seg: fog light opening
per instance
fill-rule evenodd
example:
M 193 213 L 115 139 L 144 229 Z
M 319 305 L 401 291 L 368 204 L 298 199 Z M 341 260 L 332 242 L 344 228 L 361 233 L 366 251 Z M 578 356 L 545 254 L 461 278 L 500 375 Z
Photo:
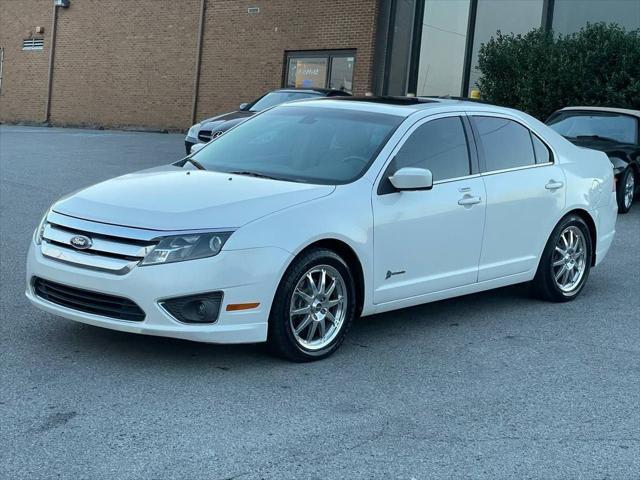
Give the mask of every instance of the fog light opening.
M 218 319 L 222 298 L 222 292 L 212 292 L 212 293 L 174 298 L 162 301 L 160 304 L 171 316 L 181 323 L 196 324 L 209 324 L 214 323 Z

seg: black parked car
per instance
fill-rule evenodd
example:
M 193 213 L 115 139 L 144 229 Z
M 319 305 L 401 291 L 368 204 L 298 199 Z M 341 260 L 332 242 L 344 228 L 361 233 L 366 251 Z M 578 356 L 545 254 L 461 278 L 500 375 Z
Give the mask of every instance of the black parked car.
M 287 88 L 283 89 L 279 89 L 268 92 L 252 102 L 241 104 L 238 111 L 228 113 L 203 120 L 190 128 L 185 139 L 185 145 L 187 154 L 191 153 L 191 147 L 197 143 L 205 143 L 258 112 L 279 104 L 294 100 L 307 99 L 314 97 L 322 97 L 351 96 L 347 92 L 339 90 L 318 88 L 309 89 L 297 88 Z
M 552 114 L 546 122 L 550 127 L 578 146 L 602 151 L 608 155 L 614 167 L 618 208 L 618 213 L 627 213 L 632 205 L 634 198 L 640 191 L 640 111 L 627 109 L 600 107 L 567 107 Z

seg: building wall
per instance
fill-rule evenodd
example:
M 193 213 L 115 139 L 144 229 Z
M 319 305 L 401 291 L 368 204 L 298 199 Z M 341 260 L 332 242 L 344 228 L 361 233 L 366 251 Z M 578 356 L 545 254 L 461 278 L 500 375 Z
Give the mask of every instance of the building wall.
M 3 75 L 0 93 L 0 121 L 40 121 L 44 120 L 45 108 L 48 58 L 50 45 L 46 38 L 50 29 L 52 10 L 52 2 L 39 0 L 0 0 L 0 48 L 4 48 Z M 37 26 L 44 26 L 44 51 L 22 51 L 22 41 L 32 36 Z M 33 35 L 37 38 L 43 38 L 43 35 Z
M 190 126 L 191 118 L 200 0 L 139 0 L 132 2 L 117 0 L 71 0 L 70 9 L 58 9 L 58 20 L 50 120 L 54 125 L 80 125 L 113 127 L 140 126 L 155 128 L 180 129 Z M 239 103 L 253 99 L 267 90 L 281 86 L 286 50 L 356 49 L 354 87 L 357 94 L 371 89 L 377 0 L 316 0 L 312 2 L 296 0 L 206 0 L 206 7 L 197 115 L 199 119 L 236 108 Z M 0 46 L 5 48 L 4 76 L 0 101 L 0 121 L 21 121 L 42 122 L 44 118 L 52 9 L 52 0 L 0 0 Z M 26 32 L 40 25 L 45 26 L 45 48 L 41 51 L 26 52 L 21 50 L 22 39 L 30 37 Z M 249 14 L 247 8 L 258 5 L 260 13 Z
M 55 124 L 94 124 L 114 126 L 133 125 L 167 128 L 185 127 L 189 122 L 193 88 L 193 78 L 199 8 L 199 0 L 162 1 L 154 0 L 121 1 L 115 0 L 72 0 L 69 9 L 59 9 L 51 113 L 51 122 Z
M 284 56 L 286 51 L 337 49 L 355 49 L 354 93 L 362 94 L 371 89 L 377 0 L 316 0 L 312 1 L 286 0 L 251 1 L 243 0 L 215 0 L 208 3 L 203 41 L 201 85 L 198 102 L 198 119 L 220 109 L 226 110 L 237 109 L 238 103 L 251 100 L 259 92 L 282 86 Z M 260 14 L 247 14 L 247 8 L 254 5 L 260 6 Z

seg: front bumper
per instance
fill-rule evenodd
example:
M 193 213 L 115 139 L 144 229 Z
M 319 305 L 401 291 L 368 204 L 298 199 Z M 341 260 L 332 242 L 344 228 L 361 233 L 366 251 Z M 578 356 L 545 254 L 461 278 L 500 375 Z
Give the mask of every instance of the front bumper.
M 70 265 L 43 256 L 39 247 L 32 242 L 28 255 L 26 297 L 37 307 L 52 314 L 87 324 L 127 332 L 176 338 L 209 343 L 251 343 L 267 341 L 267 325 L 271 304 L 281 276 L 290 260 L 290 253 L 278 248 L 264 248 L 224 251 L 214 257 L 162 265 L 135 267 L 127 274 L 120 276 Z M 118 320 L 75 310 L 44 300 L 35 294 L 32 284 L 33 277 L 37 277 L 78 288 L 128 298 L 135 302 L 146 314 L 144 321 Z M 216 290 L 222 291 L 224 296 L 218 319 L 214 324 L 181 324 L 157 303 L 168 298 L 197 294 Z M 259 303 L 258 307 L 249 310 L 227 311 L 226 305 L 241 303 Z

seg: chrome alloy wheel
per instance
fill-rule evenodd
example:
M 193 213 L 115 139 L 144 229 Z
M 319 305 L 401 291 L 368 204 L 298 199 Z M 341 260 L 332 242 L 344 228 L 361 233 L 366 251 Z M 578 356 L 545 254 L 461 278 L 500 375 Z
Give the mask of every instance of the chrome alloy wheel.
M 587 253 L 586 241 L 583 233 L 578 227 L 570 226 L 563 230 L 559 238 L 552 256 L 552 273 L 557 286 L 563 293 L 571 293 L 580 283 L 586 271 Z
M 626 209 L 630 208 L 632 203 L 635 191 L 635 176 L 632 172 L 627 175 L 626 183 L 625 181 L 623 194 L 624 196 L 624 204 Z
M 289 323 L 296 342 L 305 349 L 312 350 L 319 350 L 330 344 L 337 336 L 345 319 L 347 311 L 347 290 L 345 282 L 342 276 L 334 267 L 327 265 L 317 265 L 305 273 L 298 282 L 294 290 L 290 304 Z

